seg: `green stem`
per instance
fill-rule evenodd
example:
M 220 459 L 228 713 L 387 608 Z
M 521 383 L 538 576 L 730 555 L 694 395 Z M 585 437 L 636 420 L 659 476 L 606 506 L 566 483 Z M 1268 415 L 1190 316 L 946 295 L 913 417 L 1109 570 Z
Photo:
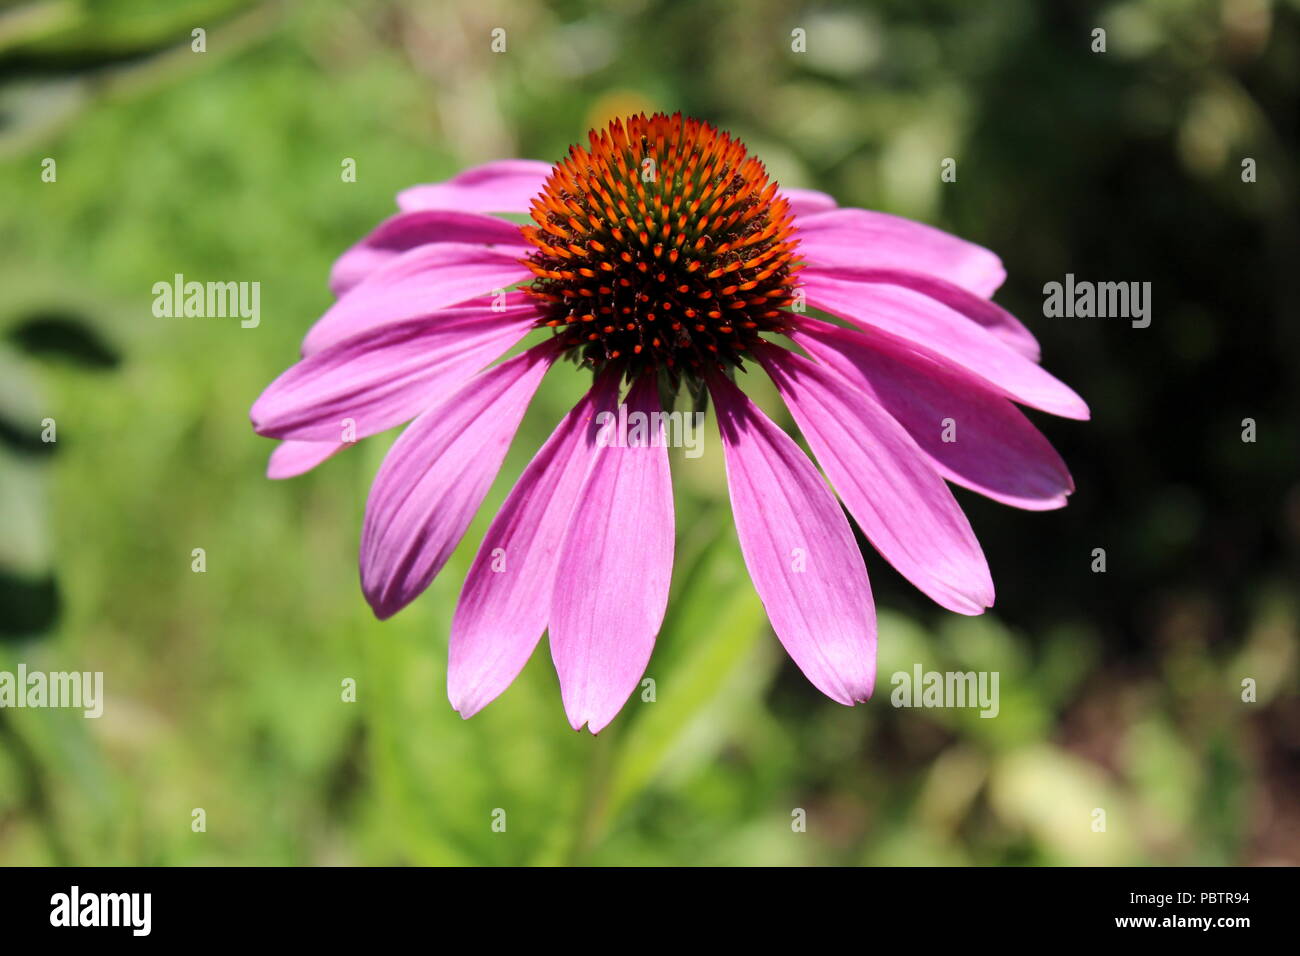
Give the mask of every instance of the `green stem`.
M 8 746 L 23 782 L 24 797 L 22 801 L 28 813 L 39 822 L 47 840 L 52 859 L 57 866 L 68 866 L 71 861 L 71 854 L 62 837 L 52 800 L 46 786 L 44 773 L 37 755 L 27 742 L 8 721 L 4 713 L 0 711 L 0 737 Z
M 616 738 L 620 736 L 619 730 L 607 728 L 591 742 L 590 761 L 574 827 L 574 838 L 566 861 L 569 866 L 583 865 L 588 855 L 602 836 L 607 822 L 606 818 L 609 808 L 609 790 L 612 771 L 616 763 Z

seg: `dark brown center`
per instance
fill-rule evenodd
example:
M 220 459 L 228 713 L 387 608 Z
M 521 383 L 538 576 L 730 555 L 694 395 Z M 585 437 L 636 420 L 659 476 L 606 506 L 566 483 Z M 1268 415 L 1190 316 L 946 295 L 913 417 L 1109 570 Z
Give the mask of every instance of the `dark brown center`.
M 600 370 L 614 362 L 630 379 L 649 369 L 667 372 L 674 382 L 684 375 L 695 378 L 707 368 L 735 366 L 763 333 L 784 331 L 784 308 L 792 302 L 796 264 L 792 214 L 762 165 L 739 141 L 698 120 L 658 114 L 613 122 L 606 130 L 590 132 L 590 149 L 574 146 L 555 168 L 532 208 L 533 225 L 522 229 L 538 250 L 524 261 L 536 277 L 526 291 L 538 300 L 544 316 L 540 324 L 552 328 L 570 355 Z

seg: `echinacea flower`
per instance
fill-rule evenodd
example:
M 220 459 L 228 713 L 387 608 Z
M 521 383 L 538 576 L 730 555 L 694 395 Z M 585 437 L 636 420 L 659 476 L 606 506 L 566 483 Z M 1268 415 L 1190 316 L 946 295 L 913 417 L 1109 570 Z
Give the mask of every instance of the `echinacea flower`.
M 840 501 L 873 546 L 914 585 L 947 610 L 975 615 L 992 605 L 995 589 L 982 551 L 947 481 L 1025 510 L 1061 507 L 1074 487 L 1064 463 L 1014 403 L 1071 418 L 1089 417 L 1082 399 L 1040 367 L 1037 342 L 1022 324 L 990 299 L 1006 275 L 996 254 L 931 227 L 877 212 L 840 207 L 825 193 L 780 189 L 738 139 L 680 114 L 616 120 L 554 166 L 527 160 L 496 161 L 398 194 L 399 211 L 336 261 L 330 281 L 338 300 L 305 335 L 302 359 L 271 384 L 250 411 L 257 433 L 282 440 L 267 470 L 275 478 L 304 473 L 352 441 L 411 422 L 388 452 L 367 501 L 360 556 L 362 589 L 378 617 L 387 619 L 419 595 L 444 566 L 489 490 L 529 403 L 545 373 L 563 357 L 591 370 L 594 383 L 528 464 L 487 531 L 465 581 L 451 625 L 448 680 L 450 703 L 467 718 L 512 683 L 546 631 L 570 724 L 599 732 L 617 715 L 646 669 L 667 606 L 674 548 L 674 512 L 667 449 L 661 432 L 641 441 L 600 442 L 597 423 L 623 403 L 629 412 L 661 412 L 661 395 L 708 392 L 718 420 L 735 523 L 746 564 L 778 638 L 811 683 L 845 706 L 870 697 L 875 677 L 876 616 L 864 561 Z M 747 397 L 736 381 L 757 368 L 770 376 L 825 474 Z M 543 341 L 501 362 L 522 339 L 540 328 Z M 489 214 L 525 213 L 534 221 L 524 227 Z M 808 306 L 840 321 L 812 317 Z

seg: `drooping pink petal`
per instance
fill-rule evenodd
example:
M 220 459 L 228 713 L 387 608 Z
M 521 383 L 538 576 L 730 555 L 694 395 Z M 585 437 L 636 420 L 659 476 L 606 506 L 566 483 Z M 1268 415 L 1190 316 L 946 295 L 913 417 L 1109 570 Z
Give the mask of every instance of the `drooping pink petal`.
M 847 519 L 819 473 L 793 440 L 758 410 L 738 388 L 723 377 L 715 374 L 709 381 L 723 443 L 729 488 L 738 536 L 747 567 L 776 634 L 796 664 L 817 688 L 835 701 L 850 706 L 871 696 L 875 678 L 876 620 L 866 568 Z
M 946 484 L 904 429 L 866 393 L 856 389 L 842 376 L 790 351 L 767 345 L 757 353 L 831 483 L 873 546 L 906 578 L 943 607 L 962 614 L 980 614 L 993 603 L 994 587 L 983 552 L 966 518 Z
M 419 318 L 456 304 L 489 306 L 496 301 L 496 294 L 529 277 L 529 271 L 518 262 L 517 250 L 453 242 L 419 245 L 381 266 L 345 294 L 308 330 L 301 349 L 306 356 L 380 325 Z
M 821 267 L 903 271 L 936 277 L 987 299 L 1005 280 L 1006 273 L 998 256 L 984 248 L 928 225 L 885 213 L 855 208 L 847 208 L 801 216 L 797 222 L 801 254 L 809 264 Z
M 363 239 L 349 249 L 335 262 L 330 275 L 330 287 L 336 296 L 341 296 L 378 268 L 417 246 L 438 242 L 452 242 L 501 247 L 516 259 L 528 253 L 527 244 L 517 225 L 495 217 L 457 210 L 427 209 L 397 214 L 382 222 Z
M 836 200 L 826 193 L 814 190 L 813 189 L 782 189 L 781 194 L 789 201 L 790 209 L 797 217 L 826 212 L 837 208 Z
M 519 478 L 487 532 L 467 576 L 452 623 L 449 651 L 448 695 L 453 707 L 466 719 L 479 711 L 511 684 L 530 657 L 548 622 L 552 589 L 559 552 L 575 503 L 579 501 L 583 483 L 596 452 L 596 413 L 614 409 L 617 399 L 619 374 L 607 371 L 561 422 Z
M 1036 338 L 1015 316 L 995 303 L 953 283 L 932 275 L 892 268 L 834 266 L 832 261 L 843 261 L 843 256 L 821 257 L 825 249 L 814 242 L 811 252 L 801 245 L 800 251 L 808 258 L 804 273 L 813 276 L 821 276 L 847 283 L 861 283 L 869 287 L 883 285 L 900 286 L 926 295 L 981 326 L 1017 352 L 1036 363 L 1040 360 L 1041 350 Z
M 551 600 L 550 643 L 566 713 L 574 730 L 586 725 L 594 735 L 615 717 L 644 674 L 666 609 L 672 568 L 675 527 L 670 472 L 661 421 L 640 436 L 631 433 L 620 443 L 617 428 L 606 429 L 604 446 L 597 448 L 561 546 Z M 661 410 L 654 375 L 642 376 L 626 397 L 629 424 L 635 425 L 634 414 L 650 415 Z
M 473 212 L 494 213 L 527 213 L 533 198 L 539 194 L 552 169 L 551 164 L 527 159 L 508 159 L 495 161 L 465 170 L 448 181 L 411 187 L 398 194 L 396 203 L 404 211 L 427 209 L 456 209 Z
M 870 340 L 855 331 L 805 318 L 802 323 L 806 331 L 794 331 L 790 337 L 813 357 L 830 366 L 887 410 L 907 431 L 936 468 L 948 480 L 1003 503 L 1030 511 L 1063 507 L 1074 486 L 1065 463 L 1030 421 L 1007 399 L 973 379 L 913 353 L 891 352 L 870 348 Z
M 903 287 L 845 282 L 806 268 L 799 276 L 809 304 L 851 322 L 870 332 L 874 346 L 890 350 L 912 349 L 942 364 L 971 374 L 1017 402 L 1068 418 L 1087 419 L 1090 413 L 1084 401 L 1067 386 L 983 328 L 930 297 Z
M 537 319 L 537 311 L 528 298 L 518 294 L 511 305 L 498 313 L 486 308 L 448 309 L 430 316 L 374 327 L 302 359 L 276 379 L 256 401 L 249 412 L 255 429 L 261 435 L 305 441 L 357 440 L 386 430 L 409 420 L 506 352 L 530 331 Z
M 463 535 L 493 481 L 526 408 L 542 378 L 558 353 L 550 340 L 472 378 L 440 404 L 422 413 L 392 445 L 371 487 L 363 526 L 360 557 L 362 588 L 377 617 L 388 618 L 420 594 L 441 569 Z
M 283 441 L 278 444 L 268 459 L 267 474 L 268 479 L 285 479 L 298 476 L 311 470 L 347 446 L 344 442 L 321 442 Z

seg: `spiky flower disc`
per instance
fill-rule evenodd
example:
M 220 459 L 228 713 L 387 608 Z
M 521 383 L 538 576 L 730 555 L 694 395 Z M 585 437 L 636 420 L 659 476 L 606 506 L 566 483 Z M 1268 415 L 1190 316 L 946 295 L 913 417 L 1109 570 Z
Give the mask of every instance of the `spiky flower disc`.
M 538 300 L 544 315 L 541 324 L 553 328 L 570 354 L 599 369 L 614 363 L 630 378 L 647 369 L 694 377 L 706 368 L 735 366 L 764 332 L 783 332 L 783 309 L 792 302 L 797 241 L 788 205 L 758 159 L 748 155 L 744 144 L 705 122 L 658 114 L 613 121 L 606 130 L 589 132 L 590 148 L 575 145 L 554 169 L 530 213 L 537 225 L 522 230 L 538 249 L 524 262 L 536 277 L 527 291 Z

